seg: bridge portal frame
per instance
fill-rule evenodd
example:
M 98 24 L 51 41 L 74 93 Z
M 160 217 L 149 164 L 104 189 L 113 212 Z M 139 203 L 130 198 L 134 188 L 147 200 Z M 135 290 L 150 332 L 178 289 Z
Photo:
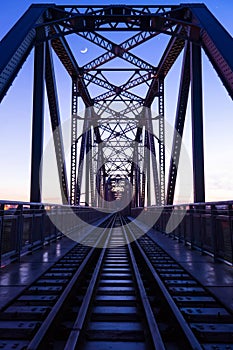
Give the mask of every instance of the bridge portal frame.
M 0 44 L 0 101 L 2 100 L 33 47 L 35 48 L 32 144 L 31 179 L 31 202 L 41 202 L 40 185 L 40 164 L 43 146 L 44 94 L 44 82 L 46 82 L 52 127 L 53 131 L 60 126 L 60 120 L 55 78 L 51 56 L 51 49 L 55 52 L 70 76 L 73 84 L 72 95 L 72 144 L 70 192 L 68 188 L 62 133 L 53 133 L 60 184 L 63 202 L 79 205 L 80 197 L 78 193 L 77 140 L 76 118 L 78 98 L 82 99 L 86 107 L 97 107 L 100 113 L 103 108 L 103 101 L 108 102 L 110 98 L 123 100 L 128 109 L 137 110 L 138 106 L 144 106 L 150 108 L 156 97 L 159 102 L 160 125 L 159 164 L 159 182 L 160 192 L 157 204 L 173 204 L 181 143 L 177 141 L 177 131 L 182 141 L 190 83 L 191 81 L 191 96 L 193 152 L 194 202 L 200 202 L 205 200 L 203 133 L 201 50 L 205 51 L 231 98 L 233 98 L 233 40 L 230 35 L 203 4 L 189 4 L 168 5 L 110 5 L 100 6 L 38 4 L 32 5 L 3 39 Z M 165 191 L 164 123 L 164 81 L 171 68 L 184 48 L 184 54 L 176 114 L 175 129 L 166 196 Z M 105 49 L 105 53 L 82 67 L 79 66 L 65 37 L 72 33 L 78 35 Z M 159 62 L 157 68 L 129 51 L 144 42 L 151 39 L 161 33 L 172 36 Z M 132 75 L 124 85 L 116 86 L 109 82 L 103 74 L 104 70 L 101 65 L 115 58 L 121 58 L 134 66 Z M 140 178 L 142 179 L 135 203 L 145 203 L 145 175 L 131 166 L 133 182 L 138 184 Z M 120 44 L 116 44 L 99 32 L 125 31 L 137 33 Z M 145 82 L 150 83 L 145 99 L 128 90 Z M 108 92 L 92 98 L 87 87 L 90 82 L 105 88 Z M 98 144 L 102 143 L 99 127 L 95 126 L 87 136 L 90 143 L 94 139 Z M 83 142 L 80 157 L 87 152 L 87 148 L 94 146 Z M 103 168 L 101 186 L 105 187 L 106 172 Z M 147 147 L 154 147 L 151 138 Z M 87 164 L 86 169 L 89 173 L 92 167 Z M 90 173 L 88 177 L 92 181 L 94 175 Z M 151 168 L 156 169 L 158 164 L 153 164 Z M 151 197 L 148 191 L 147 198 Z M 93 203 L 93 192 L 91 196 Z

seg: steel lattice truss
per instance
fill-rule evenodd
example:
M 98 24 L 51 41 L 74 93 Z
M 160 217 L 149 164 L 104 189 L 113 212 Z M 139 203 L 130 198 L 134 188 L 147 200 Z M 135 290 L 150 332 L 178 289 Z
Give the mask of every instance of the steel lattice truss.
M 204 176 L 201 53 L 203 48 L 231 97 L 233 97 L 233 39 L 203 4 L 185 4 L 170 6 L 143 5 L 139 6 L 124 5 L 94 6 L 59 6 L 51 4 L 32 5 L 0 43 L 0 99 L 2 100 L 32 48 L 35 47 L 32 149 L 31 185 L 31 202 L 41 201 L 39 186 L 40 175 L 39 170 L 43 147 L 43 127 L 44 81 L 45 81 L 54 140 L 63 203 L 80 204 L 84 190 L 86 205 L 105 206 L 107 201 L 121 198 L 122 194 L 130 184 L 132 191 L 131 206 L 160 205 L 173 203 L 189 90 L 191 85 L 194 192 L 194 201 L 204 201 L 205 197 Z M 71 113 L 71 159 L 70 184 L 68 185 L 60 117 L 54 62 L 55 53 L 71 78 L 72 90 Z M 166 76 L 181 53 L 183 58 L 175 123 L 175 128 L 169 173 L 166 182 L 165 169 L 165 133 L 164 126 L 165 110 L 164 91 L 166 87 Z M 78 64 L 76 56 L 68 40 L 71 34 L 86 40 L 97 46 L 104 52 L 82 66 Z M 134 53 L 134 49 L 151 40 L 151 48 L 155 49 L 153 40 L 161 34 L 170 38 L 157 65 L 152 64 Z M 109 77 L 109 72 L 126 76 L 124 83 L 114 85 Z M 115 32 L 128 32 L 128 37 L 121 42 L 115 42 L 110 36 Z M 157 101 L 158 109 L 157 117 L 153 120 L 151 110 L 153 101 Z M 86 108 L 83 116 L 79 115 L 79 104 L 81 100 Z M 136 93 L 134 88 L 143 87 L 144 95 Z M 93 86 L 98 87 L 101 93 L 93 94 Z M 154 134 L 154 124 L 157 123 L 158 135 Z

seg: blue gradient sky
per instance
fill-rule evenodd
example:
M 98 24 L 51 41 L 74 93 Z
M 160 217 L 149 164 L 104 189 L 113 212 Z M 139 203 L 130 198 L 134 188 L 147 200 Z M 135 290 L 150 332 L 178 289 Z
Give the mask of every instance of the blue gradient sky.
M 32 98 L 33 72 L 33 54 L 31 54 L 0 106 L 1 127 L 0 132 L 0 157 L 1 161 L 0 182 L 0 199 L 17 200 L 29 200 L 30 176 L 30 161 Z M 223 87 L 221 82 L 204 53 L 203 54 L 203 77 L 204 111 L 205 157 L 206 201 L 233 199 L 233 165 L 232 158 L 233 140 L 232 136 L 233 124 L 232 101 Z M 44 1 L 10 0 L 0 2 L 0 40 L 32 3 L 49 3 L 64 4 L 66 1 Z M 173 124 L 174 120 L 180 70 L 181 56 L 166 79 L 166 119 Z M 208 0 L 204 2 L 232 36 L 233 30 L 232 14 L 233 10 L 233 0 Z M 59 63 L 55 62 L 59 75 L 58 90 L 60 98 L 60 106 L 63 121 L 70 117 L 70 80 Z M 78 60 L 80 65 L 102 52 L 95 46 L 80 39 L 78 43 Z M 191 149 L 190 113 L 188 111 L 184 137 L 184 141 L 191 155 Z M 156 51 L 150 50 L 149 41 L 147 47 L 148 61 L 157 63 Z M 48 116 L 46 114 L 45 125 L 45 145 L 51 134 Z M 109 1 L 82 1 L 81 4 L 109 4 Z M 152 1 L 156 4 L 178 4 L 179 1 L 169 0 L 171 1 Z M 80 52 L 84 47 L 88 47 L 88 53 L 84 56 Z M 143 45 L 134 52 L 140 56 L 140 50 L 145 50 Z M 76 4 L 81 2 L 69 0 L 66 4 Z M 133 4 L 143 4 L 142 0 L 134 0 Z M 120 1 L 110 0 L 110 4 L 118 4 Z M 201 1 L 191 1 L 196 4 Z M 117 42 L 117 35 L 123 36 L 115 33 Z M 128 0 L 123 3 L 130 3 Z

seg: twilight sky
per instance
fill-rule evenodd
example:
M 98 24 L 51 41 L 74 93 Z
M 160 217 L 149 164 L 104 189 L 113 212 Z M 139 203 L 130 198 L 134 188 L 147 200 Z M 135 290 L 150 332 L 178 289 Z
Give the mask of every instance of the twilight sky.
M 1 161 L 0 182 L 0 199 L 28 201 L 30 185 L 31 129 L 33 73 L 33 51 L 25 63 L 0 106 L 1 127 L 0 132 L 0 157 Z M 203 80 L 204 108 L 205 158 L 206 201 L 225 200 L 233 200 L 233 163 L 232 159 L 233 141 L 232 133 L 233 127 L 232 101 L 225 90 L 220 80 L 203 51 Z M 0 3 L 0 40 L 2 38 L 32 3 L 81 4 L 109 4 L 109 1 L 81 1 L 65 0 L 49 1 L 7 0 Z M 166 98 L 165 116 L 168 122 L 173 124 L 174 120 L 178 90 L 180 70 L 182 57 L 179 58 L 166 78 L 165 94 Z M 205 0 L 205 4 L 232 36 L 233 32 L 233 23 L 232 19 L 233 7 L 233 0 Z M 55 59 L 55 66 L 58 78 L 58 91 L 60 99 L 60 106 L 62 121 L 68 120 L 70 116 L 70 81 L 64 70 Z M 104 51 L 95 46 L 79 38 L 75 47 L 78 61 L 81 66 Z M 156 65 L 161 54 L 157 55 L 156 46 L 154 51 L 150 41 L 131 52 L 141 55 L 151 63 Z M 187 114 L 184 136 L 184 141 L 189 154 L 191 153 L 190 107 Z M 51 135 L 49 119 L 46 111 L 45 124 L 45 147 Z M 44 191 L 43 196 L 44 201 L 56 202 L 56 194 Z M 154 4 L 178 4 L 181 2 L 172 0 L 166 1 L 153 1 Z M 113 40 L 118 41 L 123 41 L 122 33 L 114 33 Z M 168 40 L 161 36 L 160 41 L 155 41 L 159 48 L 164 47 L 163 40 Z M 151 1 L 133 0 L 133 4 L 147 4 Z M 119 0 L 111 0 L 110 4 L 118 4 Z M 84 54 L 80 52 L 85 48 L 89 50 Z M 122 3 L 130 4 L 129 0 Z M 196 4 L 201 1 L 191 1 Z M 182 202 L 182 197 L 177 200 Z M 185 3 L 190 1 L 180 1 Z

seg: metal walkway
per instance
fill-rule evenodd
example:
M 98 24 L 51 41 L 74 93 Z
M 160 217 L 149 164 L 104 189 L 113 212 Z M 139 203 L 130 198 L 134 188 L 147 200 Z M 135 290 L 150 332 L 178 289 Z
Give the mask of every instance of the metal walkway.
M 213 349 L 217 347 L 231 349 L 232 342 L 233 306 L 232 300 L 233 282 L 233 268 L 222 263 L 214 263 L 212 258 L 186 247 L 163 234 L 150 230 L 147 238 L 143 233 L 147 229 L 142 223 L 134 222 L 134 232 L 130 226 L 122 226 L 122 218 L 118 217 L 108 223 L 109 228 L 103 228 L 106 238 L 92 234 L 86 236 L 86 244 L 99 244 L 102 238 L 104 247 L 100 249 L 78 244 L 64 237 L 31 255 L 23 256 L 20 264 L 15 262 L 1 270 L 1 304 L 0 323 L 1 345 L 3 349 L 11 349 L 16 343 L 19 349 L 43 349 L 48 347 L 56 349 L 72 349 L 78 345 L 82 349 L 107 349 L 110 345 L 114 349 L 120 349 L 126 341 L 130 349 L 175 349 Z M 129 234 L 139 238 L 128 246 Z M 144 301 L 143 307 L 139 307 L 140 301 Z M 140 313 L 143 308 L 144 316 Z M 143 259 L 143 250 L 146 255 Z

